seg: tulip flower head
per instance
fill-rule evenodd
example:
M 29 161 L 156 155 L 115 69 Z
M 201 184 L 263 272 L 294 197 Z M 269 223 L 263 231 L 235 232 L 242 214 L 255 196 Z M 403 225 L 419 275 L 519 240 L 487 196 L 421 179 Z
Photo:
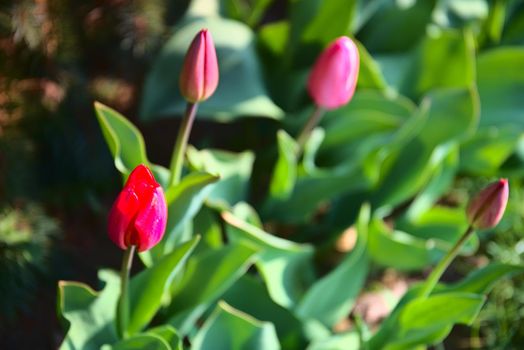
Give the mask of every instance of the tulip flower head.
M 507 179 L 501 179 L 490 184 L 476 195 L 469 204 L 466 211 L 469 223 L 475 228 L 480 229 L 486 229 L 495 227 L 501 219 L 504 213 L 507 204 L 509 193 L 509 187 Z
M 110 212 L 108 230 L 110 239 L 123 250 L 133 245 L 141 252 L 149 249 L 156 245 L 162 238 L 166 229 L 167 217 L 167 206 L 164 194 L 160 185 L 156 182 L 154 177 L 150 170 L 144 165 L 138 165 L 131 173 L 123 189 L 117 198 Z
M 345 36 L 337 39 L 328 46 L 319 56 L 310 74 L 307 86 L 309 94 L 318 106 L 328 110 L 337 108 L 347 104 L 352 97 L 357 83 L 359 68 L 359 57 L 358 48 L 352 40 Z
M 186 100 L 192 103 L 200 102 L 206 100 L 213 94 L 217 87 L 219 78 L 219 72 L 215 47 L 210 32 L 203 28 L 195 37 L 191 43 L 189 48 L 186 54 L 179 82 L 180 91 Z

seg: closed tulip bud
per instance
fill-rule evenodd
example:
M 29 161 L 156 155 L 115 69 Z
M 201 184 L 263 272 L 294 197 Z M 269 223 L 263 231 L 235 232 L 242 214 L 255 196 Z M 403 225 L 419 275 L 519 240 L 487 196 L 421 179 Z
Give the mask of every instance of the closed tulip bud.
M 357 83 L 359 68 L 359 55 L 357 47 L 353 41 L 347 37 L 340 37 L 330 44 L 321 54 L 318 58 L 310 74 L 307 87 L 310 95 L 317 105 L 325 109 L 335 109 L 348 103 L 352 97 Z
M 507 204 L 509 193 L 509 187 L 507 179 L 501 179 L 492 183 L 481 191 L 472 199 L 467 208 L 467 217 L 470 223 L 474 228 L 481 229 L 486 229 L 495 227 L 501 219 L 504 213 Z
M 121 248 L 126 249 L 131 246 L 136 246 L 139 252 L 148 250 L 157 244 L 162 238 L 166 229 L 167 215 L 167 207 L 165 197 L 161 186 L 156 182 L 152 173 L 145 165 L 138 165 L 131 173 L 123 189 L 114 203 L 109 216 L 109 222 L 108 229 L 111 240 Z
M 217 87 L 219 78 L 219 72 L 216 53 L 213 41 L 210 32 L 203 28 L 195 37 L 191 43 L 189 48 L 186 54 L 179 82 L 179 85 L 181 93 L 187 101 L 194 103 L 206 100 L 213 94 Z

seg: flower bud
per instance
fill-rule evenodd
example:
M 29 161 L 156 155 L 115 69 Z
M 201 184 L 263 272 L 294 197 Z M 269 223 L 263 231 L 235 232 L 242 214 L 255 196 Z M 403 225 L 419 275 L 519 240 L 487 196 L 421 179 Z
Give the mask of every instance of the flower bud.
M 509 187 L 507 179 L 501 179 L 490 184 L 476 195 L 469 203 L 467 209 L 467 217 L 469 222 L 474 228 L 481 229 L 486 229 L 495 227 L 501 219 L 504 213 L 507 204 L 509 193 Z
M 187 101 L 194 103 L 206 100 L 213 94 L 217 87 L 219 76 L 219 72 L 215 48 L 210 32 L 204 28 L 195 37 L 191 43 L 189 48 L 186 54 L 179 82 L 179 85 L 181 93 Z
M 352 98 L 357 83 L 359 68 L 359 55 L 357 47 L 353 41 L 347 37 L 340 37 L 330 44 L 321 54 L 318 58 L 310 74 L 307 87 L 310 95 L 317 105 L 326 109 L 335 109 L 344 105 Z
M 145 165 L 138 165 L 131 173 L 124 187 L 113 205 L 109 217 L 108 231 L 110 239 L 122 249 L 126 249 L 134 244 L 140 252 L 150 249 L 162 239 L 166 228 L 167 216 L 167 206 L 164 194 L 160 185 L 156 182 L 152 173 Z

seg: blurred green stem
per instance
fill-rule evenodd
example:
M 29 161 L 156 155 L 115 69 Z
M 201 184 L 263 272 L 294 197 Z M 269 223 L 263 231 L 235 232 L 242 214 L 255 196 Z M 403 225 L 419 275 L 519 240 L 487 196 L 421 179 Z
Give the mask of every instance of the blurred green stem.
M 310 136 L 313 129 L 317 126 L 323 115 L 325 111 L 319 106 L 315 106 L 315 108 L 303 128 L 296 140 L 297 140 L 298 147 L 297 156 L 299 157 L 303 151 L 306 142 Z
M 429 296 L 432 292 L 445 271 L 458 254 L 465 242 L 470 238 L 474 231 L 472 226 L 470 225 L 465 232 L 452 248 L 440 262 L 436 266 L 428 277 L 419 295 L 420 297 L 425 298 Z
M 129 296 L 128 287 L 129 277 L 135 248 L 134 244 L 125 251 L 122 262 L 121 273 L 121 291 L 120 296 L 117 307 L 117 331 L 120 338 L 123 339 L 127 337 L 126 329 L 129 317 Z
M 192 103 L 188 102 L 187 104 L 185 113 L 181 124 L 179 130 L 172 156 L 170 167 L 171 175 L 169 183 L 170 186 L 175 186 L 180 182 L 181 178 L 183 163 L 189 137 L 195 117 L 198 105 L 197 103 Z

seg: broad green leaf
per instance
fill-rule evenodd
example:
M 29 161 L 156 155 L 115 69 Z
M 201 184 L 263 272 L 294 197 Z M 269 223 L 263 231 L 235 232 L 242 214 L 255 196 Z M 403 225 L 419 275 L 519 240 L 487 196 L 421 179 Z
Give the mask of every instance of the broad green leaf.
M 368 251 L 372 260 L 381 265 L 402 270 L 414 270 L 421 269 L 429 265 L 433 261 L 434 245 L 431 241 L 427 241 L 410 235 L 401 231 L 394 231 L 388 228 L 382 220 L 375 218 L 370 224 L 368 236 Z
M 191 349 L 194 350 L 205 350 L 209 349 L 218 350 L 278 350 L 281 348 L 273 324 L 257 320 L 252 317 L 233 308 L 224 302 L 220 302 L 214 312 L 206 321 L 195 337 Z
M 222 236 L 222 231 L 219 214 L 210 208 L 205 206 L 204 205 L 194 219 L 193 232 L 201 236 L 202 238 L 200 243 L 195 250 L 197 254 L 205 250 L 221 248 L 224 244 Z
M 164 257 L 151 267 L 144 270 L 130 280 L 130 315 L 127 329 L 131 335 L 138 332 L 150 322 L 160 307 L 163 295 L 168 289 L 176 274 L 180 272 L 189 256 L 199 240 L 199 235 L 190 241 L 181 245 Z
M 221 12 L 224 16 L 241 21 L 252 27 L 256 26 L 262 18 L 267 8 L 274 0 L 252 0 L 248 1 L 238 0 L 220 0 L 221 7 Z
M 293 190 L 297 174 L 297 158 L 298 146 L 293 138 L 287 134 L 284 130 L 279 130 L 277 134 L 278 150 L 278 158 L 272 176 L 270 187 L 270 193 L 272 197 L 285 199 L 290 195 Z
M 359 224 L 358 241 L 355 247 L 334 270 L 313 284 L 301 300 L 296 309 L 297 315 L 304 319 L 314 318 L 330 328 L 349 314 L 355 302 L 356 298 L 360 293 L 366 279 L 368 267 L 368 259 L 366 249 L 366 243 L 367 227 Z
M 418 329 L 450 326 L 457 323 L 467 324 L 471 324 L 480 310 L 485 301 L 485 297 L 481 295 L 469 293 L 453 292 L 455 293 L 445 293 L 432 295 L 427 298 L 413 300 L 405 306 L 400 316 L 400 322 L 401 332 L 406 332 L 412 329 Z
M 445 292 L 459 292 L 485 294 L 488 293 L 497 281 L 508 275 L 524 272 L 524 266 L 504 264 L 502 263 L 494 262 L 478 270 L 476 270 L 471 273 L 465 278 L 460 281 L 445 288 Z
M 169 325 L 163 325 L 148 330 L 147 333 L 155 335 L 163 339 L 169 345 L 171 350 L 183 350 L 182 341 L 181 337 L 180 337 L 175 329 Z
M 199 110 L 197 118 L 211 118 L 223 121 L 228 121 L 241 116 L 252 116 L 273 118 L 277 119 L 282 117 L 282 110 L 271 101 L 266 92 L 262 78 L 260 66 L 254 47 L 254 35 L 250 28 L 239 22 L 216 17 L 185 18 L 175 30 L 173 35 L 164 46 L 153 65 L 146 80 L 140 114 L 144 120 L 152 120 L 158 117 L 180 115 L 184 113 L 186 102 L 179 93 L 178 81 L 185 54 L 191 41 L 201 28 L 207 28 L 212 34 L 218 57 L 220 76 L 220 82 L 214 94 L 207 100 L 199 105 Z
M 217 250 L 211 250 L 192 257 L 187 263 L 187 267 L 182 278 L 173 288 L 171 302 L 166 313 L 170 318 L 170 324 L 174 325 L 181 333 L 185 335 L 195 320 L 241 276 L 245 273 L 247 269 L 253 262 L 257 249 L 250 245 L 239 243 L 225 246 Z
M 422 187 L 426 185 L 439 168 L 443 160 L 450 155 L 450 152 L 456 151 L 456 147 L 453 143 L 462 140 L 473 132 L 478 120 L 478 97 L 474 91 L 467 89 L 447 89 L 443 90 L 434 90 L 428 97 L 421 113 L 427 113 L 427 119 L 418 136 L 405 145 L 398 155 L 393 154 L 387 161 L 390 168 L 380 186 L 376 190 L 372 200 L 376 206 L 384 207 L 397 205 L 415 195 Z
M 112 154 L 116 168 L 123 174 L 125 179 L 133 169 L 140 164 L 149 164 L 147 159 L 144 140 L 139 130 L 123 116 L 113 109 L 98 102 L 95 102 L 95 110 L 102 132 Z
M 524 132 L 524 100 L 519 92 L 524 89 L 524 73 L 522 69 L 522 63 L 524 59 L 524 48 L 520 47 L 505 47 L 488 51 L 478 56 L 477 81 L 480 98 L 482 103 L 480 123 L 480 128 L 489 127 L 501 128 L 507 125 Z
M 387 90 L 388 87 L 387 82 L 383 74 L 380 66 L 378 62 L 373 58 L 362 44 L 358 42 L 356 42 L 359 52 L 360 64 L 359 68 L 359 72 L 357 84 L 357 89 L 364 89 Z
M 506 160 L 508 159 L 515 149 L 523 132 L 516 127 L 511 125 L 501 125 L 479 129 L 475 135 L 461 146 L 460 153 L 460 170 L 473 174 L 487 176 L 493 176 Z
M 115 273 L 105 270 L 99 271 L 99 278 L 106 283 L 102 291 L 98 292 L 95 291 L 85 284 L 77 282 L 59 281 L 58 309 L 62 317 L 66 319 L 69 325 L 68 326 L 65 338 L 60 347 L 61 350 L 75 350 L 79 349 L 88 350 L 98 350 L 102 345 L 114 343 L 118 340 L 114 324 L 117 301 L 120 291 L 119 278 Z
M 455 243 L 464 233 L 469 225 L 464 208 L 452 208 L 439 206 L 435 206 L 421 215 L 413 221 L 401 220 L 397 221 L 396 229 L 406 232 L 412 235 L 423 239 L 432 241 L 437 249 L 441 250 L 443 253 L 449 251 Z M 473 253 L 477 250 L 479 243 L 478 237 L 474 234 L 466 243 L 460 252 L 465 255 L 469 255 Z
M 325 339 L 314 341 L 305 349 L 308 350 L 339 350 L 360 349 L 360 341 L 358 333 L 354 331 L 332 335 L 331 337 Z
M 434 345 L 444 340 L 449 334 L 453 326 L 449 326 L 445 326 L 411 330 L 401 337 L 390 342 L 384 347 L 384 350 L 401 350 L 426 349 L 425 345 Z
M 357 37 L 371 53 L 396 52 L 404 51 L 414 46 L 422 37 L 426 31 L 426 27 L 430 20 L 436 1 L 430 0 L 428 1 L 381 1 L 379 7 L 360 29 L 357 33 Z M 384 33 L 394 33 L 394 35 L 384 35 Z
M 311 246 L 303 244 L 298 244 L 272 235 L 255 226 L 248 223 L 236 217 L 232 214 L 228 212 L 223 212 L 222 216 L 226 223 L 226 231 L 229 239 L 233 242 L 248 242 L 259 249 L 258 258 L 256 264 L 262 276 L 266 283 L 269 293 L 275 302 L 285 307 L 290 308 L 297 302 L 303 293 L 305 286 L 308 282 L 308 278 L 307 274 L 311 269 L 313 250 Z
M 168 205 L 168 220 L 164 237 L 154 248 L 148 251 L 141 253 L 140 256 L 145 265 L 150 266 L 156 261 L 172 251 L 176 245 L 182 243 L 183 239 L 182 234 L 186 224 L 192 220 L 200 208 L 212 189 L 211 183 L 218 181 L 219 177 L 203 172 L 193 172 L 183 178 L 179 184 L 169 189 L 166 194 L 166 198 Z
M 289 310 L 275 303 L 271 298 L 263 281 L 250 275 L 244 275 L 231 287 L 223 297 L 224 300 L 233 307 L 254 317 L 259 320 L 273 323 L 283 349 L 299 349 L 306 347 L 306 341 L 302 329 L 302 324 L 296 316 Z
M 231 212 L 235 215 L 234 216 L 260 229 L 263 229 L 263 224 L 258 214 L 254 208 L 245 202 L 240 202 L 231 208 Z
M 203 171 L 220 177 L 220 179 L 216 184 L 212 185 L 212 189 L 207 199 L 207 203 L 213 206 L 224 208 L 228 208 L 247 197 L 248 183 L 251 175 L 254 158 L 254 153 L 247 151 L 240 153 L 234 153 L 218 150 L 198 150 L 192 147 L 188 147 L 187 154 L 191 167 L 199 171 Z
M 117 343 L 110 347 L 111 350 L 171 350 L 171 348 L 167 342 L 162 338 L 157 335 L 153 334 L 149 334 L 138 334 L 127 339 L 121 341 Z M 105 348 L 101 349 L 105 350 Z

